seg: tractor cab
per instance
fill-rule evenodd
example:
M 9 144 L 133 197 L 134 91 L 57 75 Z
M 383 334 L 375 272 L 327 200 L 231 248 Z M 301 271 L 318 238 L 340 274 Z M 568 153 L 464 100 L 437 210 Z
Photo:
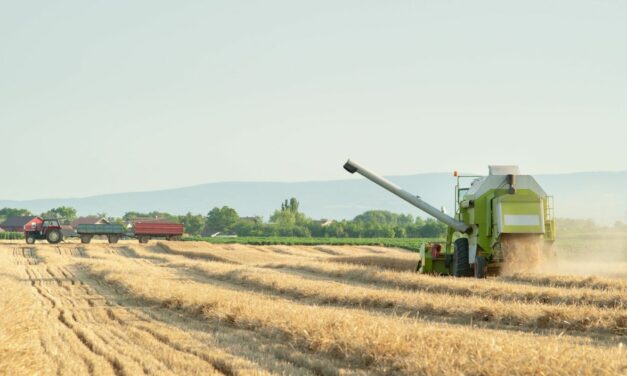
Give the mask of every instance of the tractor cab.
M 61 226 L 58 219 L 44 219 L 40 225 L 35 225 L 30 228 L 26 228 L 24 236 L 27 244 L 34 244 L 38 240 L 47 240 L 51 244 L 56 244 L 62 241 L 63 239 L 61 231 Z

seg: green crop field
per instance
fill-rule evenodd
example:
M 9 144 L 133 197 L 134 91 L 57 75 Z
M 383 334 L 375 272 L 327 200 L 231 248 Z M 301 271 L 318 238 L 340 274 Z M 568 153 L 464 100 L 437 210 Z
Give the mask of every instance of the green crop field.
M 433 241 L 444 241 L 444 239 L 426 238 L 316 238 L 294 237 L 213 237 L 215 238 L 205 237 L 201 238 L 197 237 L 190 237 L 183 240 L 204 241 L 216 244 L 239 244 L 262 245 L 340 245 L 363 246 L 378 246 L 395 247 L 414 251 L 418 251 L 421 244 Z
M 22 232 L 0 232 L 0 240 L 19 240 L 24 238 L 24 236 Z

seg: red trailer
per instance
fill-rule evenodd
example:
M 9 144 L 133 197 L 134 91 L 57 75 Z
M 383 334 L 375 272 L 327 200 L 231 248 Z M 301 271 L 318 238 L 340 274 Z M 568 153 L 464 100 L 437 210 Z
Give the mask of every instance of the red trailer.
M 178 240 L 183 234 L 184 230 L 184 226 L 181 224 L 158 222 L 136 222 L 134 225 L 134 231 L 135 237 L 139 239 L 140 243 L 146 243 L 153 238 L 164 238 L 168 240 Z

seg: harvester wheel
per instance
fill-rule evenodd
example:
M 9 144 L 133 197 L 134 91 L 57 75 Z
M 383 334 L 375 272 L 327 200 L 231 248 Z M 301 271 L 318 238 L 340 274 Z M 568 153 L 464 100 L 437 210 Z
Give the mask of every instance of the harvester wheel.
M 453 275 L 456 277 L 465 277 L 470 276 L 469 255 L 469 247 L 467 238 L 460 238 L 455 241 L 455 249 L 453 259 Z
M 477 255 L 475 260 L 475 264 L 474 273 L 475 278 L 486 278 L 487 272 L 487 264 L 486 260 L 484 256 Z
M 420 270 L 422 267 L 422 260 L 419 260 L 416 267 L 415 271 L 418 272 L 420 272 Z
M 33 234 L 27 234 L 25 238 L 27 244 L 34 244 L 36 240 L 35 235 Z
M 62 236 L 60 231 L 58 230 L 51 230 L 47 233 L 46 237 L 47 241 L 51 244 L 56 244 L 62 241 Z

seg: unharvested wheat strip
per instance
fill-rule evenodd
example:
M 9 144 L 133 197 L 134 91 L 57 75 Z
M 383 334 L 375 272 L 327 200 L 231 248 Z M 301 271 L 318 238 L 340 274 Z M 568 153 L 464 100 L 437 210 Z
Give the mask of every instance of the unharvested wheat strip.
M 378 255 L 366 255 L 362 256 L 357 256 L 337 257 L 329 258 L 327 261 L 345 264 L 350 264 L 368 266 L 373 266 L 384 269 L 399 271 L 415 271 L 418 260 L 417 256 L 414 258 L 409 259 L 386 256 Z
M 418 290 L 422 291 L 467 297 L 490 299 L 506 302 L 560 305 L 567 305 L 590 306 L 601 308 L 609 308 L 624 309 L 627 302 L 624 294 L 612 291 L 602 291 L 591 289 L 568 290 L 549 287 L 520 285 L 507 283 L 492 279 L 476 281 L 474 280 L 427 276 L 414 273 L 401 273 L 350 265 L 335 265 L 322 262 L 311 261 L 306 263 L 299 262 L 265 265 L 267 267 L 288 270 L 306 271 L 318 275 L 323 275 L 328 278 L 341 279 L 336 282 L 358 282 L 369 286 L 373 284 L 396 289 Z M 159 256 L 160 261 L 176 263 L 189 263 L 185 266 L 202 265 L 206 262 L 187 260 L 179 256 L 163 254 Z M 141 257 L 151 257 L 151 253 L 136 248 L 137 255 Z
M 561 305 L 595 306 L 601 308 L 625 308 L 627 303 L 624 293 L 613 291 L 603 291 L 592 289 L 580 289 L 568 290 L 551 287 L 522 285 L 504 282 L 499 279 L 476 280 L 437 276 L 422 275 L 414 273 L 406 273 L 392 272 L 375 268 L 351 265 L 336 265 L 323 262 L 296 263 L 290 262 L 262 265 L 267 268 L 287 270 L 310 273 L 336 279 L 408 290 L 416 290 L 457 295 L 487 298 L 507 302 L 506 301 Z
M 611 278 L 592 276 L 563 276 L 555 275 L 551 276 L 528 274 L 519 274 L 508 276 L 502 276 L 497 279 L 508 282 L 512 282 L 537 286 L 546 286 L 564 288 L 585 288 L 619 292 L 623 294 L 627 293 L 627 279 L 623 278 Z
M 588 330 L 611 333 L 622 331 L 622 322 L 627 319 L 627 311 L 622 309 L 602 309 L 592 306 L 547 306 L 535 303 L 507 302 L 496 301 L 479 297 L 467 297 L 419 291 L 411 292 L 387 289 L 376 289 L 334 282 L 309 279 L 299 276 L 250 267 L 245 267 L 221 263 L 188 263 L 171 264 L 182 273 L 187 268 L 200 272 L 203 276 L 236 285 L 295 299 L 307 299 L 310 303 L 340 305 L 376 309 L 391 309 L 398 313 L 417 314 L 432 316 L 444 319 L 451 318 L 454 322 L 487 321 L 503 325 L 532 328 L 554 328 L 564 330 Z
M 182 310 L 193 316 L 200 316 L 232 326 L 257 331 L 277 340 L 291 343 L 295 346 L 343 360 L 352 366 L 366 366 L 381 372 L 397 372 L 409 374 L 435 373 L 440 374 L 505 374 L 513 369 L 526 374 L 580 374 L 618 373 L 627 365 L 618 348 L 599 348 L 582 339 L 507 333 L 492 330 L 452 327 L 436 324 L 426 325 L 416 320 L 405 318 L 394 318 L 358 311 L 324 307 L 312 307 L 280 299 L 271 299 L 258 294 L 231 290 L 218 287 L 177 281 L 168 269 L 153 267 L 141 268 L 131 265 L 123 266 L 101 262 L 86 264 L 89 270 L 109 283 L 117 284 L 136 296 L 162 304 L 176 310 Z M 494 362 L 494 353 L 507 354 L 508 362 Z M 453 354 L 465 354 L 461 358 Z M 145 280 L 153 281 L 149 286 Z

